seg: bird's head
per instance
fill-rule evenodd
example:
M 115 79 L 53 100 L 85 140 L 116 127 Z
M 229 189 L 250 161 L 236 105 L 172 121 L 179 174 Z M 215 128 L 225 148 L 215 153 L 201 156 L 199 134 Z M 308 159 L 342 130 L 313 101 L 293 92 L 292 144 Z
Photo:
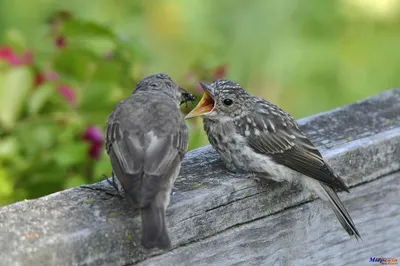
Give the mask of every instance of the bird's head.
M 249 97 L 248 93 L 237 83 L 227 80 L 217 80 L 209 85 L 200 82 L 200 84 L 204 90 L 203 97 L 195 108 L 185 117 L 186 119 L 201 116 L 214 120 L 222 121 L 233 120 L 248 111 L 246 101 Z
M 180 88 L 167 74 L 163 73 L 159 73 L 147 77 L 141 80 L 137 85 L 133 93 L 136 93 L 142 91 L 156 91 L 167 95 L 180 104 L 182 103 L 182 97 L 186 99 L 188 98 L 187 93 L 184 89 Z M 183 97 L 182 93 L 185 93 L 186 97 Z M 189 99 L 192 100 L 194 99 Z M 185 100 L 188 101 L 190 100 Z

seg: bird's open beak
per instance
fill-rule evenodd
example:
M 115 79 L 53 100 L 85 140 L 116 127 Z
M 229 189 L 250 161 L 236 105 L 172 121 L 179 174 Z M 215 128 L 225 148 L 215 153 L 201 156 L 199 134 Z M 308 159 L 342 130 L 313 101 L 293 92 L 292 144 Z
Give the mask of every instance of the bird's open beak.
M 214 107 L 214 102 L 212 89 L 207 85 L 201 82 L 200 83 L 200 84 L 204 91 L 203 96 L 199 103 L 198 104 L 185 118 L 186 119 L 205 115 L 213 111 Z

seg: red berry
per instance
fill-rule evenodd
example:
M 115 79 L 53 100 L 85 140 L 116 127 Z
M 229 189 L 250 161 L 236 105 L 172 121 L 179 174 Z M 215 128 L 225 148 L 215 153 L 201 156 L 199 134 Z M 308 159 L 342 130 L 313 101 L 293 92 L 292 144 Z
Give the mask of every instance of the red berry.
M 44 83 L 46 80 L 43 74 L 40 73 L 36 75 L 35 78 L 35 87 L 37 87 Z
M 55 43 L 56 46 L 61 49 L 62 48 L 64 48 L 67 44 L 66 38 L 64 36 L 60 36 L 56 38 Z

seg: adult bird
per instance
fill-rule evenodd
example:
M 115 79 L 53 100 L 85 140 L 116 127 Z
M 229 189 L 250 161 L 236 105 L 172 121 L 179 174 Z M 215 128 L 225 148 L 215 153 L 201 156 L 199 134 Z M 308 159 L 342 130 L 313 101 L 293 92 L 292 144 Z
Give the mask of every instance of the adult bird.
M 237 83 L 227 80 L 217 80 L 210 85 L 200 83 L 204 91 L 203 97 L 197 106 L 185 118 L 190 118 L 203 115 L 204 121 L 204 127 L 210 143 L 219 154 L 230 171 L 252 173 L 258 176 L 268 178 L 279 182 L 286 181 L 290 182 L 301 176 L 300 182 L 309 189 L 313 191 L 323 200 L 329 202 L 340 223 L 350 236 L 354 235 L 356 239 L 361 238 L 348 212 L 334 190 L 343 190 L 349 192 L 348 188 L 342 178 L 338 176 L 324 160 L 321 154 L 309 139 L 300 130 L 294 118 L 277 106 L 263 99 L 250 95 Z
M 123 189 L 124 193 L 134 206 L 139 206 L 141 214 L 142 232 L 141 243 L 146 248 L 171 249 L 171 243 L 166 225 L 166 209 L 169 202 L 172 186 L 179 173 L 182 161 L 188 146 L 188 130 L 179 108 L 181 103 L 190 98 L 184 90 L 174 83 L 168 75 L 161 73 L 145 78 L 139 82 L 132 95 L 127 99 L 119 103 L 109 117 L 106 132 L 106 150 L 110 159 L 113 172 Z

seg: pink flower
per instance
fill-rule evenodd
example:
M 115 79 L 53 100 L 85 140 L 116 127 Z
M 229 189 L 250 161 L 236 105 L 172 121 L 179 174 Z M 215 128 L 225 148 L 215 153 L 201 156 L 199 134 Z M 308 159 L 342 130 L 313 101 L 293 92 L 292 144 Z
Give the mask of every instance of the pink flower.
M 8 62 L 11 66 L 15 67 L 25 65 L 31 65 L 33 61 L 33 56 L 34 56 L 33 52 L 29 51 L 25 52 L 22 56 L 19 56 L 15 54 L 11 47 L 3 47 L 1 48 L 0 49 L 0 60 L 3 60 Z
M 92 126 L 88 128 L 83 137 L 86 140 L 88 140 L 94 143 L 101 144 L 104 142 L 103 138 L 103 134 L 99 128 L 95 126 Z
M 34 57 L 34 53 L 31 51 L 27 51 L 27 53 L 26 51 L 22 57 L 23 63 L 26 65 L 32 65 Z
M 54 72 L 50 72 L 46 73 L 42 72 L 38 72 L 35 76 L 35 87 L 39 86 L 44 83 L 49 82 L 56 81 L 60 78 L 58 74 Z
M 101 158 L 102 150 L 102 145 L 96 144 L 92 144 L 90 149 L 89 152 L 89 156 L 92 158 L 97 160 Z
M 2 47 L 4 48 L 0 48 L 0 59 L 4 59 L 7 60 L 13 57 L 14 57 L 14 53 L 12 49 L 9 47 Z
M 59 73 L 58 75 L 56 72 L 50 72 L 46 74 L 46 80 L 49 81 L 55 81 L 60 79 Z
M 75 91 L 71 88 L 67 86 L 63 85 L 62 85 L 58 87 L 58 91 L 68 103 L 72 108 L 76 107 L 76 95 Z
M 90 145 L 89 156 L 94 159 L 98 159 L 101 157 L 102 151 L 102 147 L 104 143 L 104 140 L 103 135 L 101 131 L 98 127 L 94 126 L 90 126 L 83 135 L 83 139 L 88 142 L 90 143 Z

